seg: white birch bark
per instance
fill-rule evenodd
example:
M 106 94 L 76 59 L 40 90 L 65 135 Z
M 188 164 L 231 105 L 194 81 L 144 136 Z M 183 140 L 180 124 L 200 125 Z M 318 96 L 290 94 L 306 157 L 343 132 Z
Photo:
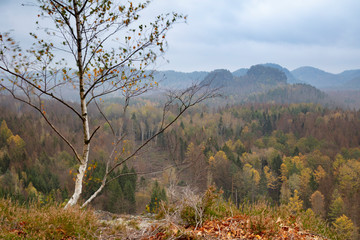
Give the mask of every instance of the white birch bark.
M 81 161 L 76 178 L 74 192 L 68 203 L 66 204 L 65 208 L 75 205 L 78 201 L 82 193 L 83 181 L 87 166 L 89 157 L 90 141 L 90 134 L 87 105 L 84 86 L 85 88 L 84 78 L 83 74 L 84 74 L 83 64 L 82 47 L 82 41 L 81 24 L 80 15 L 78 11 L 78 7 L 75 0 L 73 2 L 76 24 L 76 30 L 77 38 L 76 36 L 77 50 L 77 65 L 79 73 L 79 91 L 80 96 L 81 110 L 83 130 L 83 152 L 82 156 Z

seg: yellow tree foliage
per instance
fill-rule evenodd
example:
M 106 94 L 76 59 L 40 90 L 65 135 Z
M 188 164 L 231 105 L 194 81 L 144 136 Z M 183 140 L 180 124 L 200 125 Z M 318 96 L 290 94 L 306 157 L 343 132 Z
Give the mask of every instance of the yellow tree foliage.
M 339 181 L 340 189 L 350 195 L 360 190 L 360 162 L 355 160 L 351 160 L 344 164 L 342 165 L 339 170 L 339 178 L 338 176 Z
M 309 197 L 311 193 L 310 183 L 311 175 L 311 169 L 307 168 L 303 168 L 300 175 L 300 192 L 303 199 L 309 199 Z
M 243 129 L 242 134 L 246 134 L 250 132 L 249 127 L 246 125 Z
M 267 187 L 270 189 L 276 189 L 277 185 L 277 179 L 274 174 L 275 173 L 271 172 L 270 168 L 267 166 L 264 167 L 264 172 L 267 182 Z
M 356 228 L 351 220 L 345 215 L 341 215 L 343 216 L 338 217 L 333 224 L 334 227 L 337 233 L 339 234 L 341 240 L 342 239 L 350 240 L 352 239 L 356 240 Z
M 329 216 L 331 220 L 335 220 L 343 214 L 345 209 L 345 204 L 341 196 L 337 196 L 331 203 L 330 205 Z
M 303 211 L 303 202 L 299 197 L 297 189 L 296 191 L 295 189 L 293 197 L 290 197 L 288 205 L 289 210 L 294 214 L 299 213 L 302 209 Z
M 303 156 L 293 156 L 295 157 L 291 158 L 291 164 L 295 165 L 297 169 L 301 170 L 300 171 L 302 170 L 304 166 L 303 161 L 304 161 Z
M 9 137 L 7 141 L 7 144 L 12 147 L 20 150 L 23 150 L 25 146 L 25 142 L 24 141 L 19 135 L 14 135 L 16 136 L 12 135 L 14 136 Z
M 195 154 L 193 154 L 197 152 L 195 150 L 195 146 L 192 142 L 188 145 L 185 155 L 187 159 L 189 158 L 193 158 Z
M 217 165 L 224 163 L 227 163 L 228 161 L 227 157 L 224 151 L 219 151 L 215 154 L 214 159 L 214 164 Z
M 224 144 L 227 145 L 227 148 L 228 146 L 231 151 L 235 151 L 235 145 L 232 141 L 231 139 L 229 140 Z
M 29 197 L 30 196 L 37 197 L 39 196 L 39 192 L 37 190 L 33 185 L 32 182 L 30 182 L 25 190 Z
M 283 163 L 282 162 L 280 169 L 281 173 L 281 177 L 280 178 L 282 182 L 286 182 L 288 180 L 288 176 L 289 172 L 287 166 Z
M 5 120 L 3 120 L 0 127 L 0 146 L 7 142 L 8 138 L 12 136 L 13 136 L 13 134 L 10 129 L 9 129 Z
M 9 137 L 7 141 L 9 152 L 10 157 L 14 160 L 21 160 L 22 154 L 24 153 L 25 149 L 25 143 L 23 139 L 18 135 L 13 136 Z
M 209 162 L 210 166 L 214 166 L 215 164 L 215 160 L 214 156 L 212 156 L 209 158 Z
M 241 142 L 242 141 L 238 139 L 234 144 L 236 149 L 245 149 L 245 145 Z
M 299 155 L 301 156 L 287 157 L 283 158 L 283 163 L 280 168 L 281 170 L 283 180 L 285 175 L 287 179 L 294 173 L 298 173 L 301 172 L 304 168 L 304 164 L 305 158 L 303 155 Z
M 346 159 L 344 159 L 344 158 L 341 154 L 337 154 L 335 158 L 335 161 L 333 163 L 334 175 L 338 175 L 339 168 L 344 164 L 346 163 Z
M 259 172 L 255 169 L 249 164 L 245 164 L 243 169 L 244 171 L 244 176 L 245 180 L 251 184 L 253 184 L 257 187 L 260 181 L 260 176 Z
M 215 156 L 209 158 L 209 162 L 212 175 L 213 180 L 216 184 L 218 186 L 225 188 L 230 185 L 232 180 L 230 174 L 229 174 L 231 167 L 230 161 L 228 159 L 224 151 L 218 151 L 215 155 Z
M 321 165 L 320 164 L 314 172 L 314 173 L 315 180 L 318 184 L 322 178 L 323 179 L 326 175 L 326 172 L 325 171 Z

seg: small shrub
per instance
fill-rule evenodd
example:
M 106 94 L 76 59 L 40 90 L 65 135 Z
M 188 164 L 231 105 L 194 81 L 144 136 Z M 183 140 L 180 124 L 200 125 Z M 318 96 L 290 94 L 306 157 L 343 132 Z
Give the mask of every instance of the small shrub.
M 146 211 L 150 213 L 157 213 L 159 209 L 161 201 L 165 201 L 166 203 L 167 199 L 166 193 L 164 188 L 161 188 L 158 182 L 159 181 L 155 181 L 154 185 L 153 185 L 151 197 L 150 202 L 146 207 Z
M 272 236 L 276 234 L 279 228 L 278 224 L 276 224 L 276 221 L 270 216 L 259 214 L 261 215 L 249 216 L 249 220 L 250 228 L 254 234 L 259 235 L 266 235 L 267 237 Z
M 202 218 L 201 220 L 200 216 L 198 217 L 196 212 L 197 212 L 195 208 L 193 207 L 188 206 L 184 206 L 180 213 L 180 216 L 183 221 L 188 225 L 195 226 L 199 223 L 202 223 Z
M 226 216 L 232 216 L 236 208 L 233 204 L 225 201 L 222 197 L 222 191 L 212 186 L 202 195 L 197 194 L 189 188 L 186 188 L 180 196 L 172 197 L 176 200 L 171 203 L 164 203 L 158 215 L 162 218 L 167 218 L 172 222 L 176 224 L 183 224 L 187 226 L 193 226 L 196 228 L 202 225 L 204 221 L 213 219 L 217 219 L 222 218 Z

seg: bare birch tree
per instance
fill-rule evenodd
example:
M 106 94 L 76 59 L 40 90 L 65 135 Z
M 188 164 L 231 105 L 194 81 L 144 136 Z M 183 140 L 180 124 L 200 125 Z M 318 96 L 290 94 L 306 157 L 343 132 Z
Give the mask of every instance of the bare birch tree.
M 30 32 L 35 44 L 29 49 L 23 50 L 9 33 L 0 33 L 0 87 L 15 98 L 37 110 L 49 125 L 56 133 L 71 149 L 78 162 L 78 167 L 73 194 L 65 207 L 77 204 L 82 192 L 84 177 L 88 164 L 90 147 L 92 140 L 96 135 L 101 126 L 90 126 L 90 120 L 91 114 L 87 112 L 89 104 L 96 104 L 105 121 L 109 122 L 98 103 L 100 99 L 110 94 L 123 94 L 125 101 L 125 109 L 131 98 L 142 94 L 157 85 L 153 77 L 155 61 L 165 52 L 167 44 L 166 35 L 169 29 L 175 24 L 186 20 L 186 16 L 177 13 L 158 15 L 153 22 L 146 25 L 139 22 L 140 12 L 149 5 L 150 1 L 135 4 L 131 1 L 124 3 L 118 0 L 37 0 L 35 5 L 40 8 L 39 21 L 46 20 L 46 28 L 38 26 L 46 33 L 45 37 Z M 116 149 L 121 145 L 123 135 L 118 133 L 111 127 L 114 137 L 113 148 L 106 163 L 106 171 L 100 187 L 83 205 L 84 207 L 97 196 L 110 180 L 108 175 L 127 161 L 131 159 L 147 144 L 171 125 L 190 107 L 217 94 L 213 90 L 208 89 L 206 85 L 194 85 L 182 92 L 169 92 L 168 101 L 163 108 L 163 118 L 159 125 L 158 131 L 130 154 L 119 159 Z M 82 125 L 83 140 L 80 148 L 63 134 L 47 115 L 46 102 L 49 99 L 55 100 L 71 111 L 76 118 Z M 69 88 L 76 91 L 77 103 L 67 102 L 62 93 Z M 170 108 L 175 103 L 179 108 L 172 120 L 166 121 Z M 52 23 L 52 28 L 47 26 Z

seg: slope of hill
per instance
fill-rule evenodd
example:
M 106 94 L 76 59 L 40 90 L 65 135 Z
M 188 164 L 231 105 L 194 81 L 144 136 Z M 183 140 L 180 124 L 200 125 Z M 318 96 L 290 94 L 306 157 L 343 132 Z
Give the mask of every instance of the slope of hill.
M 290 72 L 294 75 L 294 76 L 302 81 L 312 85 L 319 88 L 324 88 L 332 86 L 339 86 L 342 84 L 338 79 L 335 74 L 328 73 L 322 70 L 312 67 L 307 66 L 305 67 L 301 67 L 296 69 Z
M 287 78 L 284 72 L 278 69 L 272 67 L 268 67 L 263 65 L 255 65 L 250 68 L 247 73 L 244 77 L 243 80 L 255 83 L 266 84 L 272 85 L 281 84 L 286 84 L 287 82 Z
M 352 84 L 352 80 L 360 77 L 360 70 L 348 70 L 338 74 L 332 74 L 316 68 L 306 66 L 308 67 L 301 67 L 296 69 L 291 72 L 294 76 L 302 81 L 321 89 L 332 89 L 336 88 L 347 89 L 349 90 L 353 88 Z
M 273 68 L 277 69 L 281 71 L 286 75 L 288 84 L 289 83 L 304 83 L 304 82 L 296 78 L 288 69 L 283 67 L 278 64 L 272 63 L 267 63 L 263 64 L 258 64 L 267 67 Z M 233 72 L 233 75 L 239 77 L 246 75 L 246 74 L 249 69 L 247 68 L 241 68 Z
M 354 90 L 341 89 L 335 90 L 330 90 L 326 91 L 326 94 L 342 108 L 355 109 L 357 110 L 360 109 L 360 89 L 358 88 L 359 89 L 354 88 Z
M 235 82 L 235 77 L 233 76 L 229 70 L 222 69 L 218 69 L 209 73 L 204 79 L 201 83 L 204 84 L 212 83 L 210 84 L 214 87 L 226 87 L 233 86 Z
M 250 96 L 246 101 L 263 103 L 270 102 L 283 104 L 296 103 L 318 103 L 326 105 L 332 102 L 332 101 L 325 93 L 310 85 L 306 84 L 296 84 L 292 85 L 286 85 L 275 88 L 268 91 L 264 93 L 259 94 Z
M 287 78 L 287 82 L 291 84 L 298 83 L 304 83 L 304 82 L 296 78 L 288 69 L 281 66 L 277 64 L 271 63 L 267 63 L 265 64 L 261 64 L 264 66 L 274 68 L 279 70 L 283 72 L 284 72 Z
M 342 87 L 344 88 L 342 89 L 360 90 L 360 76 L 356 76 L 358 77 L 355 77 L 350 80 L 345 82 Z
M 172 71 L 173 70 L 168 70 L 170 71 L 159 71 L 154 74 L 155 81 L 159 82 L 161 85 L 161 87 L 170 88 L 177 88 L 175 89 L 184 88 L 190 86 L 192 83 L 197 82 L 201 82 L 208 74 L 208 72 L 201 71 L 197 71 L 189 73 Z
M 247 68 L 241 68 L 237 70 L 232 73 L 234 76 L 239 77 L 246 75 L 246 74 L 249 69 Z
M 342 82 L 346 82 L 345 83 L 354 80 L 352 79 L 360 78 L 360 69 L 356 70 L 348 70 L 341 72 L 343 73 L 337 74 L 342 81 Z

